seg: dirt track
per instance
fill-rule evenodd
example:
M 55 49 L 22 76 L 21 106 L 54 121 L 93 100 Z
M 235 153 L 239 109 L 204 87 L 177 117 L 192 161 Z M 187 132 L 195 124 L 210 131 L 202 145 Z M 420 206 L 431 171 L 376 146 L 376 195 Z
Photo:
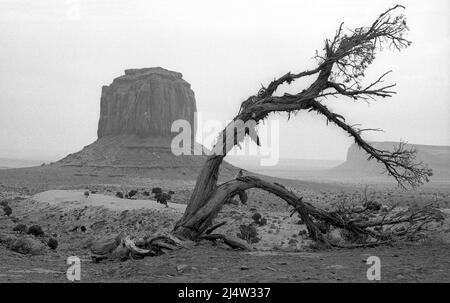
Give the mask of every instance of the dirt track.
M 90 262 L 87 256 L 82 256 L 81 271 L 81 282 L 369 282 L 365 276 L 369 266 L 364 262 L 371 254 L 381 258 L 381 282 L 450 282 L 450 245 L 428 243 L 420 246 L 401 245 L 393 247 L 384 247 L 372 249 L 341 250 L 295 253 L 282 253 L 271 255 L 256 255 L 228 250 L 223 247 L 215 247 L 206 244 L 189 251 L 180 251 L 158 257 L 122 262 L 109 262 L 97 264 Z M 55 253 L 50 255 L 29 257 L 17 254 L 0 247 L 2 263 L 0 267 L 0 282 L 69 282 L 66 277 L 66 255 Z M 176 270 L 179 265 L 185 267 L 181 270 Z

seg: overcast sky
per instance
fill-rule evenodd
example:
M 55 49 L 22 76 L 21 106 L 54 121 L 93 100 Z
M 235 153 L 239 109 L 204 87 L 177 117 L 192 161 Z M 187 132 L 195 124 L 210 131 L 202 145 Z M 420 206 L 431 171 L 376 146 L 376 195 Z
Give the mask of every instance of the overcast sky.
M 387 51 L 379 54 L 368 73 L 369 80 L 392 68 L 389 80 L 398 84 L 396 96 L 369 104 L 342 99 L 326 101 L 330 108 L 346 116 L 349 123 L 382 128 L 386 132 L 367 134 L 366 139 L 379 141 L 403 139 L 411 143 L 450 145 L 449 65 L 450 35 L 450 1 L 424 1 L 320 1 L 241 1 L 123 1 L 107 0 L 72 1 L 0 0 L 0 157 L 22 157 L 52 160 L 78 150 L 95 140 L 99 113 L 101 86 L 109 83 L 125 69 L 158 66 L 181 72 L 194 89 L 198 108 L 204 118 L 231 119 L 242 101 L 272 79 L 289 71 L 298 72 L 315 66 L 312 58 L 316 49 L 322 49 L 324 39 L 332 36 L 342 20 L 350 28 L 368 25 L 383 11 L 397 3 L 406 3 L 406 14 L 410 30 L 408 38 L 413 41 L 412 46 L 400 53 Z M 280 154 L 285 158 L 324 159 L 344 159 L 351 140 L 335 126 L 326 127 L 325 120 L 312 113 L 301 113 L 295 118 L 281 123 Z M 301 82 L 295 88 L 301 89 Z

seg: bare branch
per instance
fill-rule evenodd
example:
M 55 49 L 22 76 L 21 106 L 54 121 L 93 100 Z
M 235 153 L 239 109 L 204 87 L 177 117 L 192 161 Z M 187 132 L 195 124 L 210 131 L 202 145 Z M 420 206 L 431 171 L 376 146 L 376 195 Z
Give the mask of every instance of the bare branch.
M 404 187 L 405 184 L 409 184 L 412 187 L 416 187 L 421 185 L 429 180 L 428 178 L 432 175 L 432 170 L 422 163 L 415 163 L 416 153 L 416 149 L 407 149 L 406 144 L 401 142 L 393 151 L 388 151 L 376 149 L 363 139 L 360 134 L 361 130 L 356 129 L 342 121 L 339 117 L 341 116 L 332 112 L 324 105 L 317 101 L 313 101 L 312 109 L 322 114 L 330 121 L 334 123 L 353 137 L 358 146 L 364 150 L 369 154 L 369 159 L 373 158 L 384 165 L 387 172 L 390 176 L 394 177 L 400 186 Z

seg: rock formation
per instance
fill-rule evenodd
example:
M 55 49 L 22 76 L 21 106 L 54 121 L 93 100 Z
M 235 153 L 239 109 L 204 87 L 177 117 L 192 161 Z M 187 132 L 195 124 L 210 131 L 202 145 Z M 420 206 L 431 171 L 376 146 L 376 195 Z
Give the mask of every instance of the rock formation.
M 142 138 L 149 137 L 171 137 L 171 123 L 178 119 L 185 119 L 194 125 L 194 114 L 196 110 L 195 97 L 189 83 L 184 80 L 181 73 L 166 70 L 159 67 L 153 68 L 131 69 L 125 70 L 125 75 L 115 78 L 110 85 L 102 87 L 100 110 L 100 117 L 98 127 L 98 138 L 114 135 L 136 135 Z
M 352 144 L 348 150 L 347 155 L 346 162 L 331 170 L 335 173 L 342 173 L 348 176 L 354 175 L 355 176 L 359 175 L 374 176 L 379 176 L 383 171 L 383 167 L 378 163 L 375 160 L 367 161 L 368 156 L 364 151 L 359 148 L 356 144 Z M 450 146 L 437 146 L 427 145 L 407 144 L 408 148 L 414 147 L 417 151 L 417 160 L 427 164 L 433 171 L 432 180 L 437 178 L 450 176 Z M 394 146 L 398 145 L 398 142 L 372 142 L 372 145 L 376 148 L 386 150 L 393 150 Z
M 183 178 L 196 178 L 206 158 L 201 155 L 187 155 L 175 156 L 171 149 L 171 142 L 176 133 L 171 133 L 172 122 L 179 119 L 184 119 L 190 122 L 193 130 L 196 105 L 194 94 L 189 83 L 184 80 L 181 73 L 171 71 L 158 67 L 153 68 L 131 69 L 125 70 L 125 74 L 114 79 L 110 85 L 102 87 L 100 107 L 100 115 L 97 134 L 98 138 L 95 142 L 85 147 L 81 151 L 71 154 L 59 161 L 56 165 L 82 167 L 107 168 L 119 169 L 121 173 L 133 173 L 137 171 L 147 174 L 146 170 L 168 173 L 171 169 L 170 176 L 183 175 Z M 227 164 L 222 171 L 231 175 L 235 174 L 231 165 Z

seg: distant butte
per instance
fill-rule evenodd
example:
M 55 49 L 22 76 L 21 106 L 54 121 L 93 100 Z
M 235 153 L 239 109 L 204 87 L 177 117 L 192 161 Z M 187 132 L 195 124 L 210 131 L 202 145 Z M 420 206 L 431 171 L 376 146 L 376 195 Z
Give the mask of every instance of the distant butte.
M 179 119 L 187 120 L 194 126 L 194 114 L 196 110 L 195 96 L 190 84 L 183 79 L 181 73 L 171 71 L 158 67 L 153 68 L 131 69 L 125 70 L 125 74 L 114 79 L 110 85 L 102 87 L 100 110 L 100 117 L 98 127 L 98 138 L 114 135 L 136 135 L 142 138 L 151 137 L 170 137 L 172 122 Z
M 362 176 L 381 176 L 381 173 L 384 171 L 383 166 L 374 159 L 367 161 L 368 155 L 354 143 L 348 149 L 346 161 L 342 164 L 331 170 L 330 173 L 340 174 L 353 177 Z M 427 164 L 433 171 L 433 176 L 430 178 L 433 180 L 437 178 L 448 178 L 450 175 L 450 146 L 440 146 L 411 144 L 407 144 L 407 148 L 415 148 L 417 151 L 417 161 Z M 386 142 L 371 142 L 372 146 L 378 149 L 385 150 L 393 150 L 400 142 Z
M 194 179 L 204 163 L 206 156 L 190 155 L 175 156 L 170 148 L 172 137 L 177 134 L 171 132 L 172 122 L 179 119 L 186 119 L 193 127 L 196 108 L 195 95 L 189 83 L 184 80 L 181 73 L 167 70 L 160 67 L 153 68 L 127 69 L 123 75 L 114 79 L 111 84 L 102 87 L 98 128 L 98 139 L 78 152 L 69 155 L 55 164 L 65 166 L 90 167 L 107 167 L 137 169 L 172 169 L 176 172 L 183 173 Z M 233 171 L 232 165 L 226 164 L 223 171 Z

